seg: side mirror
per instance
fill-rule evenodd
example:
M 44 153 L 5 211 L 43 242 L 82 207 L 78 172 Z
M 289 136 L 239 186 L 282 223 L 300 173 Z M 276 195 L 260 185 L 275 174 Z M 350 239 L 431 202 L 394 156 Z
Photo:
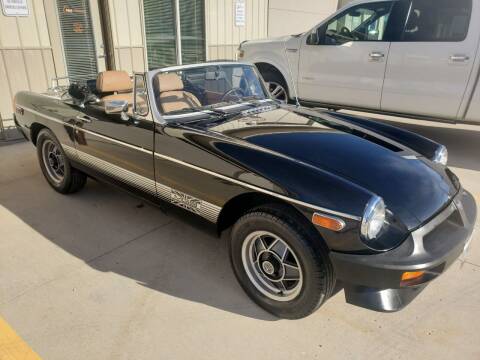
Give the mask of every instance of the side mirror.
M 124 100 L 108 100 L 104 102 L 105 113 L 108 114 L 116 114 L 123 113 L 128 111 L 128 102 Z
M 306 41 L 307 45 L 318 45 L 319 39 L 316 31 L 313 32 L 308 35 L 308 36 Z

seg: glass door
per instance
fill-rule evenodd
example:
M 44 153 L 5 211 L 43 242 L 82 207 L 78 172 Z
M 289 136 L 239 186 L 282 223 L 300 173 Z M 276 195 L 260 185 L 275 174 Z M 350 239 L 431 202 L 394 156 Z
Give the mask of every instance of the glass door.
M 205 0 L 145 0 L 143 5 L 144 11 L 145 33 L 147 48 L 147 57 L 149 70 L 172 65 L 193 63 L 205 61 L 206 57 L 205 42 Z

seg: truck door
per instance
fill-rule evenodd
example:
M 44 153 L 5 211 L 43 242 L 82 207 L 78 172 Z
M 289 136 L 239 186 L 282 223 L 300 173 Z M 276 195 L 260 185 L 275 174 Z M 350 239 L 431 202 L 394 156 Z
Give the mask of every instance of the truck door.
M 450 119 L 455 119 L 459 111 L 471 73 L 477 50 L 480 31 L 480 21 L 472 15 L 472 9 L 476 15 L 480 3 L 476 0 L 473 5 L 471 0 L 410 0 L 403 2 L 408 8 L 406 21 L 396 40 L 392 42 L 389 55 L 381 104 L 381 109 L 385 111 Z
M 380 109 L 381 94 L 390 43 L 387 39 L 387 29 L 394 2 L 390 1 L 383 1 L 352 6 L 321 25 L 305 38 L 301 47 L 298 83 L 299 97 L 303 100 L 308 100 L 328 104 L 336 104 L 375 109 Z

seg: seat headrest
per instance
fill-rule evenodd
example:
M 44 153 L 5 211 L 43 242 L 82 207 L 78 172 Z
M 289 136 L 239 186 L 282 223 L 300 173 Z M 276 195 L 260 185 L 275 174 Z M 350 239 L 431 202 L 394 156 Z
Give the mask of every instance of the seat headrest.
M 133 86 L 130 77 L 126 71 L 105 71 L 98 74 L 96 85 L 97 91 L 102 93 L 109 92 L 124 92 L 131 91 Z
M 169 91 L 181 91 L 185 88 L 182 80 L 177 74 L 173 73 L 166 73 L 164 74 L 159 74 L 155 77 L 154 82 L 154 86 L 158 93 L 161 93 Z

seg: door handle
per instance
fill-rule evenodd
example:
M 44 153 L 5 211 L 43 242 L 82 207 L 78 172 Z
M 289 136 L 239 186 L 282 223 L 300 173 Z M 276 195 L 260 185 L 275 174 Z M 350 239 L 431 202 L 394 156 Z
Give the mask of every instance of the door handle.
M 462 62 L 466 62 L 470 60 L 470 57 L 466 55 L 451 55 L 450 58 L 451 62 L 455 62 L 457 63 Z
M 77 114 L 76 119 L 81 121 L 85 123 L 91 123 L 93 119 L 94 120 L 96 119 L 87 115 L 78 115 Z
M 385 54 L 381 52 L 378 52 L 374 51 L 369 54 L 370 59 L 373 61 L 379 61 L 385 58 Z

